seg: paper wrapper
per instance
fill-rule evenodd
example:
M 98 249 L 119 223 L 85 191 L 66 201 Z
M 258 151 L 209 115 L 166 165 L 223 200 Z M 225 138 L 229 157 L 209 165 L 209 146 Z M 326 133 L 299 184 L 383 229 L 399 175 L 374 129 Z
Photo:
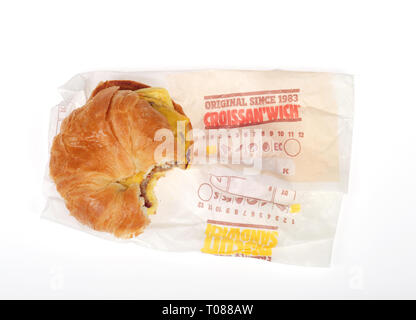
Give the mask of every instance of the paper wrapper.
M 223 163 L 207 164 L 196 163 L 187 170 L 174 169 L 157 183 L 155 190 L 159 203 L 157 214 L 151 217 L 151 223 L 144 233 L 130 241 L 152 248 L 173 251 L 197 251 L 208 254 L 256 258 L 274 262 L 311 266 L 330 266 L 332 247 L 343 193 L 347 192 L 352 132 L 353 86 L 351 76 L 341 74 L 276 71 L 241 71 L 210 70 L 185 72 L 93 72 L 77 75 L 61 88 L 63 101 L 52 109 L 49 136 L 50 146 L 54 136 L 58 133 L 61 121 L 74 109 L 83 106 L 92 91 L 101 80 L 134 80 L 156 87 L 165 87 L 190 118 L 194 129 L 207 132 L 207 136 L 230 130 L 243 136 L 244 130 L 251 129 L 261 136 L 261 170 L 247 170 L 247 165 Z M 112 235 L 92 230 L 81 224 L 70 215 L 47 172 L 45 173 L 45 183 L 48 200 L 43 217 L 104 237 L 116 240 Z M 221 148 L 221 141 L 215 146 Z

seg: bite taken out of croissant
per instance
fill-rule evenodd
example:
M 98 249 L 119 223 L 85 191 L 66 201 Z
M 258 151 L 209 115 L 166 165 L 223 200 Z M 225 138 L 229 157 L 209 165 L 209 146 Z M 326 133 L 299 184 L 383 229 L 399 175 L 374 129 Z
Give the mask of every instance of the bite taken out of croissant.
M 97 86 L 84 106 L 75 110 L 65 118 L 61 125 L 60 132 L 53 141 L 49 166 L 51 176 L 70 213 L 80 222 L 96 230 L 111 233 L 120 238 L 130 238 L 139 235 L 150 222 L 149 215 L 156 213 L 157 201 L 154 190 L 157 180 L 164 176 L 166 171 L 174 167 L 186 168 L 189 162 L 189 149 L 192 142 L 186 140 L 186 135 L 191 129 L 190 121 L 183 111 L 182 107 L 173 101 L 166 90 L 162 88 L 153 88 L 137 82 L 126 80 L 104 81 Z M 156 139 L 165 132 L 171 133 L 173 143 L 171 147 L 161 148 L 166 139 Z M 163 150 L 161 157 L 156 156 Z M 177 128 L 184 128 L 183 132 Z

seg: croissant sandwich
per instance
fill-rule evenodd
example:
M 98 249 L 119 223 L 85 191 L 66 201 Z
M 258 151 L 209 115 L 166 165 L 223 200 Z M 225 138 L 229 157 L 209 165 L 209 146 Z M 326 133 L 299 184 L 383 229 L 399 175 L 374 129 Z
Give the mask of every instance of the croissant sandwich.
M 117 237 L 130 238 L 141 234 L 150 221 L 148 216 L 156 212 L 157 202 L 153 189 L 157 180 L 163 176 L 166 171 L 174 167 L 186 168 L 189 162 L 189 149 L 191 142 L 185 140 L 185 135 L 191 128 L 190 120 L 183 111 L 182 107 L 174 102 L 165 89 L 155 88 L 133 81 L 106 81 L 97 86 L 84 106 L 73 111 L 62 123 L 59 134 L 54 138 L 51 150 L 50 167 L 50 174 L 57 188 L 72 216 L 82 223 L 96 230 L 112 233 Z M 163 151 L 163 161 L 158 160 L 155 155 L 164 140 L 155 138 L 159 130 L 169 130 L 174 138 L 174 146 Z M 176 128 L 179 121 L 185 129 L 185 133 Z M 184 154 L 186 158 L 180 159 L 179 154 Z M 183 145 L 184 152 L 178 152 Z M 185 141 L 181 145 L 178 141 Z

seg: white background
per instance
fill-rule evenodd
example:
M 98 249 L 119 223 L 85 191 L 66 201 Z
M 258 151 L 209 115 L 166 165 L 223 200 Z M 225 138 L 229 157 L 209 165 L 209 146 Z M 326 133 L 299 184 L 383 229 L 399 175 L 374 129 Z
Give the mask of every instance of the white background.
M 0 264 L 0 298 L 220 298 L 285 298 L 416 298 L 416 176 L 415 172 L 416 88 L 415 9 L 410 1 L 305 1 L 77 1 L 3 1 L 0 5 L 0 135 L 1 139 Z M 344 72 L 355 75 L 355 116 L 350 191 L 343 204 L 335 246 L 333 268 L 327 269 L 298 267 L 267 263 L 253 259 L 238 259 L 213 257 L 197 253 L 189 254 L 166 253 L 144 249 L 133 244 L 122 244 L 104 240 L 39 218 L 45 202 L 42 192 L 42 180 L 48 160 L 47 137 L 50 108 L 61 100 L 56 89 L 76 73 L 94 70 L 169 70 L 193 68 L 281 69 Z

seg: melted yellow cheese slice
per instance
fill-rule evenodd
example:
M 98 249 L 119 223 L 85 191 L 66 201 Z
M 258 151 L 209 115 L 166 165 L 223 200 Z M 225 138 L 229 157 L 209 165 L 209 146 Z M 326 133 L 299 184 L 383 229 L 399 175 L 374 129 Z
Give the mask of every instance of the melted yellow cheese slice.
M 166 107 L 174 110 L 174 106 L 171 98 L 167 90 L 163 88 L 151 87 L 149 88 L 145 88 L 137 90 L 136 91 L 142 98 L 149 102 Z

